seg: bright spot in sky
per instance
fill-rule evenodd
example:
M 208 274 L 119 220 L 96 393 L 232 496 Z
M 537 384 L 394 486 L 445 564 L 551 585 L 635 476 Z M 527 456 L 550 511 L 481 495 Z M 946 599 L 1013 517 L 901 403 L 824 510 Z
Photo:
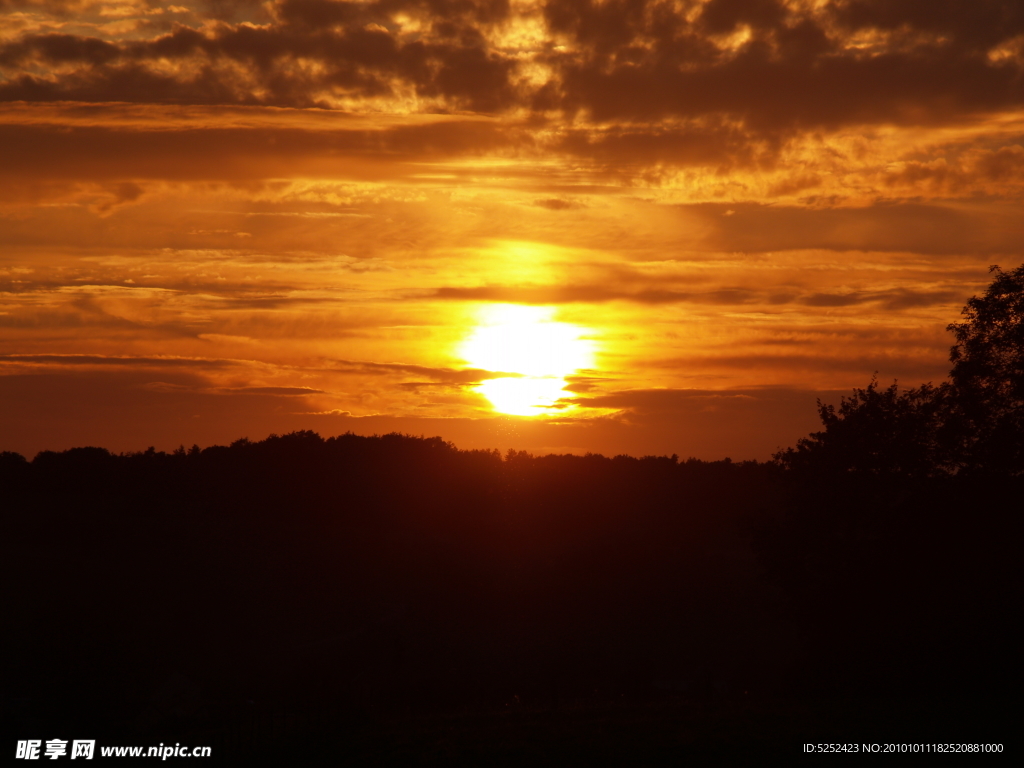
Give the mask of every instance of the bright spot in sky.
M 481 308 L 477 327 L 460 349 L 461 356 L 474 367 L 496 372 L 512 373 L 520 376 L 496 378 L 484 382 L 475 388 L 489 400 L 496 411 L 513 415 L 539 415 L 555 405 L 560 398 L 567 396 L 565 377 L 580 370 L 593 367 L 594 342 L 580 337 L 588 330 L 577 326 L 552 320 L 555 308 L 499 304 L 491 304 Z

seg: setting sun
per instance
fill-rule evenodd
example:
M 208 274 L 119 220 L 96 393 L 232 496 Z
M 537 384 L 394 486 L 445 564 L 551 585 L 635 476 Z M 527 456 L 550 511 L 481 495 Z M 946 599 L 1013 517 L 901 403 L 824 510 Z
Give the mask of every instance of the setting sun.
M 3 710 L 19 758 L 142 756 L 211 756 L 226 763 L 396 762 L 545 763 L 570 750 L 589 762 L 681 762 L 688 757 L 882 749 L 852 737 L 894 734 L 909 751 L 1000 751 L 1019 725 L 1019 636 L 1008 629 L 1021 600 L 1019 515 L 1001 499 L 1021 496 L 1024 472 L 1024 0 L 0 0 L 0 490 L 10 667 Z M 88 692 L 87 714 L 67 692 Z
M 461 346 L 460 355 L 472 366 L 497 373 L 516 374 L 487 380 L 474 388 L 490 401 L 497 412 L 513 415 L 537 415 L 555 406 L 558 400 L 565 396 L 565 376 L 593 367 L 593 341 L 582 337 L 586 330 L 574 325 L 552 320 L 555 308 L 497 304 L 481 307 L 477 328 Z
M 815 407 L 868 380 L 938 381 L 948 373 L 946 327 L 984 282 L 989 264 L 1012 267 L 1024 249 L 1021 204 L 1024 194 L 1024 17 L 1020 0 L 986 0 L 949 13 L 907 0 L 674 0 L 386 2 L 266 0 L 262 2 L 3 0 L 0 17 L 0 454 L 98 444 L 118 451 L 214 444 L 293 431 L 436 434 L 469 448 L 764 459 L 816 427 Z

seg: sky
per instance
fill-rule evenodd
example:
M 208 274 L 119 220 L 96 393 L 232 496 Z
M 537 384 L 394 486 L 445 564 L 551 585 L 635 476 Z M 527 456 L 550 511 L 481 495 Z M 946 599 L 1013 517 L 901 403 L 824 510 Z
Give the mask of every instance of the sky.
M 439 435 L 462 448 L 764 460 L 819 427 L 815 401 L 833 402 L 872 379 L 912 386 L 945 379 L 952 336 L 944 329 L 989 281 L 989 265 L 1016 268 L 1024 259 L 1024 6 L 1016 0 L 547 0 L 266 0 L 110 0 L 0 0 L 0 448 L 25 454 L 94 444 L 116 451 L 202 446 L 308 428 L 321 433 Z

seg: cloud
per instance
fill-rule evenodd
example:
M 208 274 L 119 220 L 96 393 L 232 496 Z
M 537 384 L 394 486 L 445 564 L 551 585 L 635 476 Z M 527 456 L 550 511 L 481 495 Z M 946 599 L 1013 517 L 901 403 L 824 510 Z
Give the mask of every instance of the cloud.
M 967 5 L 953 3 L 936 5 L 920 2 L 887 2 L 883 0 L 851 0 L 844 3 L 830 2 L 829 9 L 835 20 L 849 30 L 872 29 L 905 33 L 910 30 L 930 33 L 948 40 L 957 48 L 985 52 L 1001 41 L 1014 36 L 1024 31 L 1024 9 L 1017 3 L 1000 0 L 987 0 Z
M 258 386 L 252 386 L 248 387 L 241 387 L 219 388 L 217 391 L 227 394 L 250 395 L 277 396 L 306 396 L 314 394 L 324 394 L 324 390 L 305 387 L 280 387 Z
M 401 163 L 479 154 L 514 141 L 503 126 L 482 121 L 450 119 L 441 123 L 384 127 L 377 130 L 347 130 L 342 117 L 331 131 L 280 127 L 215 127 L 141 130 L 92 125 L 44 124 L 0 124 L 0 177 L 25 177 L 35 179 L 154 179 L 177 180 L 202 179 L 264 179 L 270 177 L 394 177 L 413 172 Z M 133 191 L 138 187 L 121 186 L 120 190 Z
M 892 377 L 915 385 L 925 381 L 942 381 L 946 376 L 949 366 L 930 350 L 912 350 L 910 355 L 903 350 L 843 350 L 826 347 L 800 354 L 766 354 L 755 352 L 745 354 L 695 355 L 651 363 L 652 367 L 676 370 L 698 370 L 702 371 L 729 370 L 736 372 L 756 371 L 762 380 L 772 378 L 772 372 L 784 373 L 790 380 L 810 379 L 816 382 L 822 378 L 822 374 L 841 373 L 846 380 L 850 379 L 849 374 L 855 374 L 854 380 L 865 384 L 872 373 L 877 372 L 883 378 Z M 596 407 L 614 407 L 607 402 L 597 398 L 592 401 Z
M 577 202 L 560 198 L 547 198 L 545 199 L 539 199 L 534 201 L 534 205 L 554 211 L 570 210 L 585 207 Z
M 738 391 L 725 396 L 710 392 L 629 392 L 613 395 L 615 404 L 632 410 L 628 418 L 564 419 L 559 424 L 499 417 L 477 418 L 428 418 L 420 416 L 370 415 L 356 417 L 342 408 L 310 413 L 281 409 L 281 403 L 295 398 L 254 393 L 244 397 L 229 397 L 209 389 L 204 379 L 182 372 L 164 376 L 158 388 L 146 371 L 107 371 L 0 376 L 0 432 L 4 440 L 3 448 L 31 456 L 40 449 L 61 450 L 78 445 L 101 445 L 113 451 L 143 450 L 150 444 L 167 451 L 181 444 L 228 444 L 243 436 L 258 440 L 269 434 L 311 428 L 326 436 L 349 430 L 362 434 L 382 434 L 394 431 L 417 435 L 441 435 L 461 448 L 514 449 L 544 453 L 546 447 L 558 446 L 561 451 L 645 454 L 673 454 L 717 460 L 728 454 L 736 459 L 768 458 L 773 451 L 790 444 L 817 426 L 815 399 L 822 396 L 837 401 L 839 393 L 789 389 Z
M 681 215 L 699 220 L 705 229 L 703 245 L 714 250 L 755 253 L 816 248 L 841 251 L 911 252 L 944 255 L 968 253 L 1009 254 L 1024 251 L 1024 226 L 1008 206 L 1004 212 L 997 207 L 982 208 L 956 202 L 927 204 L 914 202 L 884 202 L 860 207 L 819 207 L 754 204 L 702 204 L 680 206 Z M 725 210 L 733 210 L 735 215 L 723 216 Z
M 239 361 L 195 358 L 124 356 L 76 354 L 0 354 L 0 363 L 12 363 L 67 366 L 102 366 L 160 368 L 222 368 L 239 364 Z
M 0 339 L 4 417 L 25 440 L 116 437 L 126 449 L 141 429 L 191 444 L 191 421 L 220 425 L 195 434 L 230 442 L 242 434 L 339 423 L 440 433 L 483 447 L 515 428 L 529 445 L 672 454 L 762 456 L 802 435 L 793 425 L 816 427 L 811 389 L 864 383 L 873 370 L 917 381 L 942 377 L 949 341 L 942 330 L 993 264 L 1024 253 L 1024 133 L 1024 23 L 1020 3 L 980 0 L 976 3 L 767 0 L 366 0 L 206 0 L 182 6 L 64 0 L 0 0 Z M 559 319 L 592 329 L 600 369 L 572 378 L 567 391 L 580 408 L 563 410 L 558 425 L 494 419 L 472 387 L 502 372 L 460 369 L 459 342 L 471 333 L 479 301 L 556 306 Z M 791 397 L 752 387 L 767 382 L 788 385 Z M 708 386 L 744 386 L 713 396 Z
M 422 382 L 409 382 L 405 386 L 419 387 L 437 383 L 446 385 L 469 386 L 489 379 L 520 375 L 503 372 L 495 372 L 476 369 L 435 368 L 421 365 L 394 363 L 379 363 L 366 361 L 330 360 L 331 370 L 363 374 L 380 375 L 411 375 L 425 377 L 432 380 L 426 384 Z
M 395 27 L 388 15 L 400 9 L 353 3 L 306 2 L 278 4 L 272 24 L 226 23 L 201 27 L 176 26 L 171 32 L 149 38 L 130 37 L 113 41 L 62 33 L 30 34 L 0 47 L 0 66 L 14 70 L 0 86 L 0 100 L 55 101 L 122 101 L 200 104 L 256 104 L 291 107 L 336 106 L 339 98 L 392 98 L 406 86 L 425 99 L 437 98 L 447 105 L 485 113 L 500 110 L 511 104 L 516 93 L 510 78 L 516 62 L 488 45 L 479 33 L 461 35 L 455 42 L 438 35 L 396 38 L 387 27 Z M 496 17 L 493 5 L 481 4 L 478 20 Z M 39 66 L 51 68 L 49 74 L 36 74 Z M 446 12 L 445 3 L 431 11 Z M 314 60 L 316 68 L 302 66 Z
M 749 167 L 758 162 L 771 162 L 777 154 L 778 142 L 765 143 L 738 125 L 705 119 L 681 123 L 672 122 L 662 125 L 656 123 L 611 128 L 566 130 L 553 145 L 553 149 L 573 156 L 586 158 L 598 163 L 610 165 L 645 166 L 660 163 L 681 167 L 690 166 Z
M 838 2 L 799 6 L 766 0 L 714 0 L 704 4 L 623 0 L 548 0 L 541 9 L 514 8 L 505 0 L 379 0 L 363 3 L 322 0 L 280 0 L 261 9 L 259 4 L 209 3 L 199 13 L 222 21 L 191 26 L 179 22 L 169 30 L 139 18 L 130 36 L 33 31 L 0 44 L 0 65 L 5 71 L 0 100 L 57 100 L 343 108 L 388 105 L 432 112 L 463 110 L 491 114 L 530 109 L 585 116 L 598 123 L 640 123 L 667 119 L 732 121 L 763 134 L 868 123 L 922 125 L 1022 106 L 1021 61 L 1010 43 L 1024 32 L 1024 14 L 1013 0 L 974 3 L 935 12 L 918 3 Z M 639 132 L 608 136 L 609 151 L 622 151 L 632 141 L 634 151 L 685 156 L 729 149 L 728 135 L 690 136 L 687 129 L 652 133 L 652 147 L 642 147 Z M 515 22 L 536 24 L 532 38 L 509 36 Z M 66 6 L 55 3 L 45 7 L 59 15 Z
M 888 291 L 865 291 L 841 294 L 833 293 L 817 293 L 801 298 L 800 303 L 814 307 L 842 307 L 858 305 L 873 302 L 880 302 L 885 309 L 895 310 L 916 307 L 930 306 L 960 301 L 962 297 L 959 292 L 952 290 L 928 291 L 917 291 L 910 289 L 895 289 Z
M 115 451 L 140 450 L 151 444 L 168 450 L 180 445 L 228 443 L 242 436 L 262 437 L 274 431 L 279 434 L 291 431 L 290 424 L 312 426 L 317 423 L 280 407 L 296 399 L 288 394 L 252 392 L 243 397 L 231 397 L 210 388 L 208 379 L 190 372 L 163 370 L 157 382 L 148 370 L 119 369 L 63 371 L 52 370 L 0 376 L 0 426 L 4 447 L 29 455 L 44 449 L 60 450 L 77 445 L 101 445 Z
M 109 197 L 97 203 L 94 207 L 96 211 L 102 215 L 108 214 L 115 209 L 127 204 L 135 202 L 141 198 L 145 191 L 143 187 L 133 182 L 126 181 L 108 187 Z
M 489 286 L 463 288 L 457 287 L 442 287 L 430 294 L 430 298 L 476 301 L 487 301 L 542 305 L 576 303 L 599 303 L 611 301 L 626 301 L 652 305 L 685 302 L 713 304 L 728 304 L 745 303 L 753 299 L 753 293 L 743 289 L 726 289 L 701 293 L 651 289 L 629 292 L 598 285 L 512 286 Z
M 559 106 L 572 111 L 583 110 L 599 121 L 625 121 L 729 114 L 762 131 L 870 123 L 926 124 L 944 119 L 1019 106 L 1024 95 L 1012 85 L 1020 79 L 1020 61 L 991 62 L 983 51 L 1024 31 L 1024 15 L 1017 4 L 1007 1 L 937 14 L 938 20 L 923 12 L 887 11 L 878 4 L 827 4 L 813 11 L 766 0 L 715 0 L 704 5 L 691 22 L 668 3 L 609 2 L 598 5 L 582 0 L 555 0 L 547 4 L 545 14 L 551 28 L 569 38 L 571 51 L 551 58 L 561 76 Z M 902 3 L 894 6 L 924 8 L 924 4 Z
M 683 303 L 726 306 L 766 303 L 777 305 L 795 302 L 809 307 L 845 307 L 877 302 L 887 309 L 893 310 L 942 304 L 960 300 L 960 294 L 954 290 L 920 291 L 907 288 L 841 293 L 812 293 L 808 295 L 769 293 L 749 288 L 725 288 L 700 292 L 657 289 L 626 291 L 599 285 L 563 285 L 553 286 L 519 286 L 441 287 L 431 294 L 431 298 L 472 301 L 486 301 L 541 305 L 622 301 L 648 305 Z

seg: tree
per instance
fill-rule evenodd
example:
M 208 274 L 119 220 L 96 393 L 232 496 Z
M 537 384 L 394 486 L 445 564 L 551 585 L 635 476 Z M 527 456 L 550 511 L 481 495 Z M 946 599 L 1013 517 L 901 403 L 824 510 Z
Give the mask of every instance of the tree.
M 855 389 L 852 397 L 842 399 L 839 408 L 818 401 L 819 414 L 825 429 L 800 440 L 795 447 L 775 454 L 776 461 L 789 468 L 800 470 L 851 472 L 876 476 L 896 475 L 918 477 L 948 473 L 949 466 L 943 438 L 944 416 L 949 395 L 949 386 L 927 384 L 900 392 L 896 381 L 883 391 L 874 377 L 866 389 Z
M 970 298 L 962 312 L 965 321 L 947 326 L 957 340 L 950 353 L 950 380 L 937 386 L 927 384 L 900 392 L 895 382 L 883 391 L 874 378 L 866 389 L 855 389 L 852 398 L 843 398 L 839 407 L 817 403 L 824 430 L 800 440 L 796 446 L 774 455 L 777 462 L 789 468 L 915 477 L 955 474 L 1024 476 L 1024 265 L 1008 273 L 993 265 L 994 278 L 983 296 Z
M 954 395 L 950 426 L 966 471 L 1018 475 L 1024 473 L 1024 264 L 1011 272 L 1004 272 L 997 265 L 990 268 L 995 277 L 983 296 L 971 298 L 963 310 L 964 322 L 950 324 L 947 329 L 955 335 L 956 343 L 951 350 L 950 359 L 953 365 L 950 375 Z

